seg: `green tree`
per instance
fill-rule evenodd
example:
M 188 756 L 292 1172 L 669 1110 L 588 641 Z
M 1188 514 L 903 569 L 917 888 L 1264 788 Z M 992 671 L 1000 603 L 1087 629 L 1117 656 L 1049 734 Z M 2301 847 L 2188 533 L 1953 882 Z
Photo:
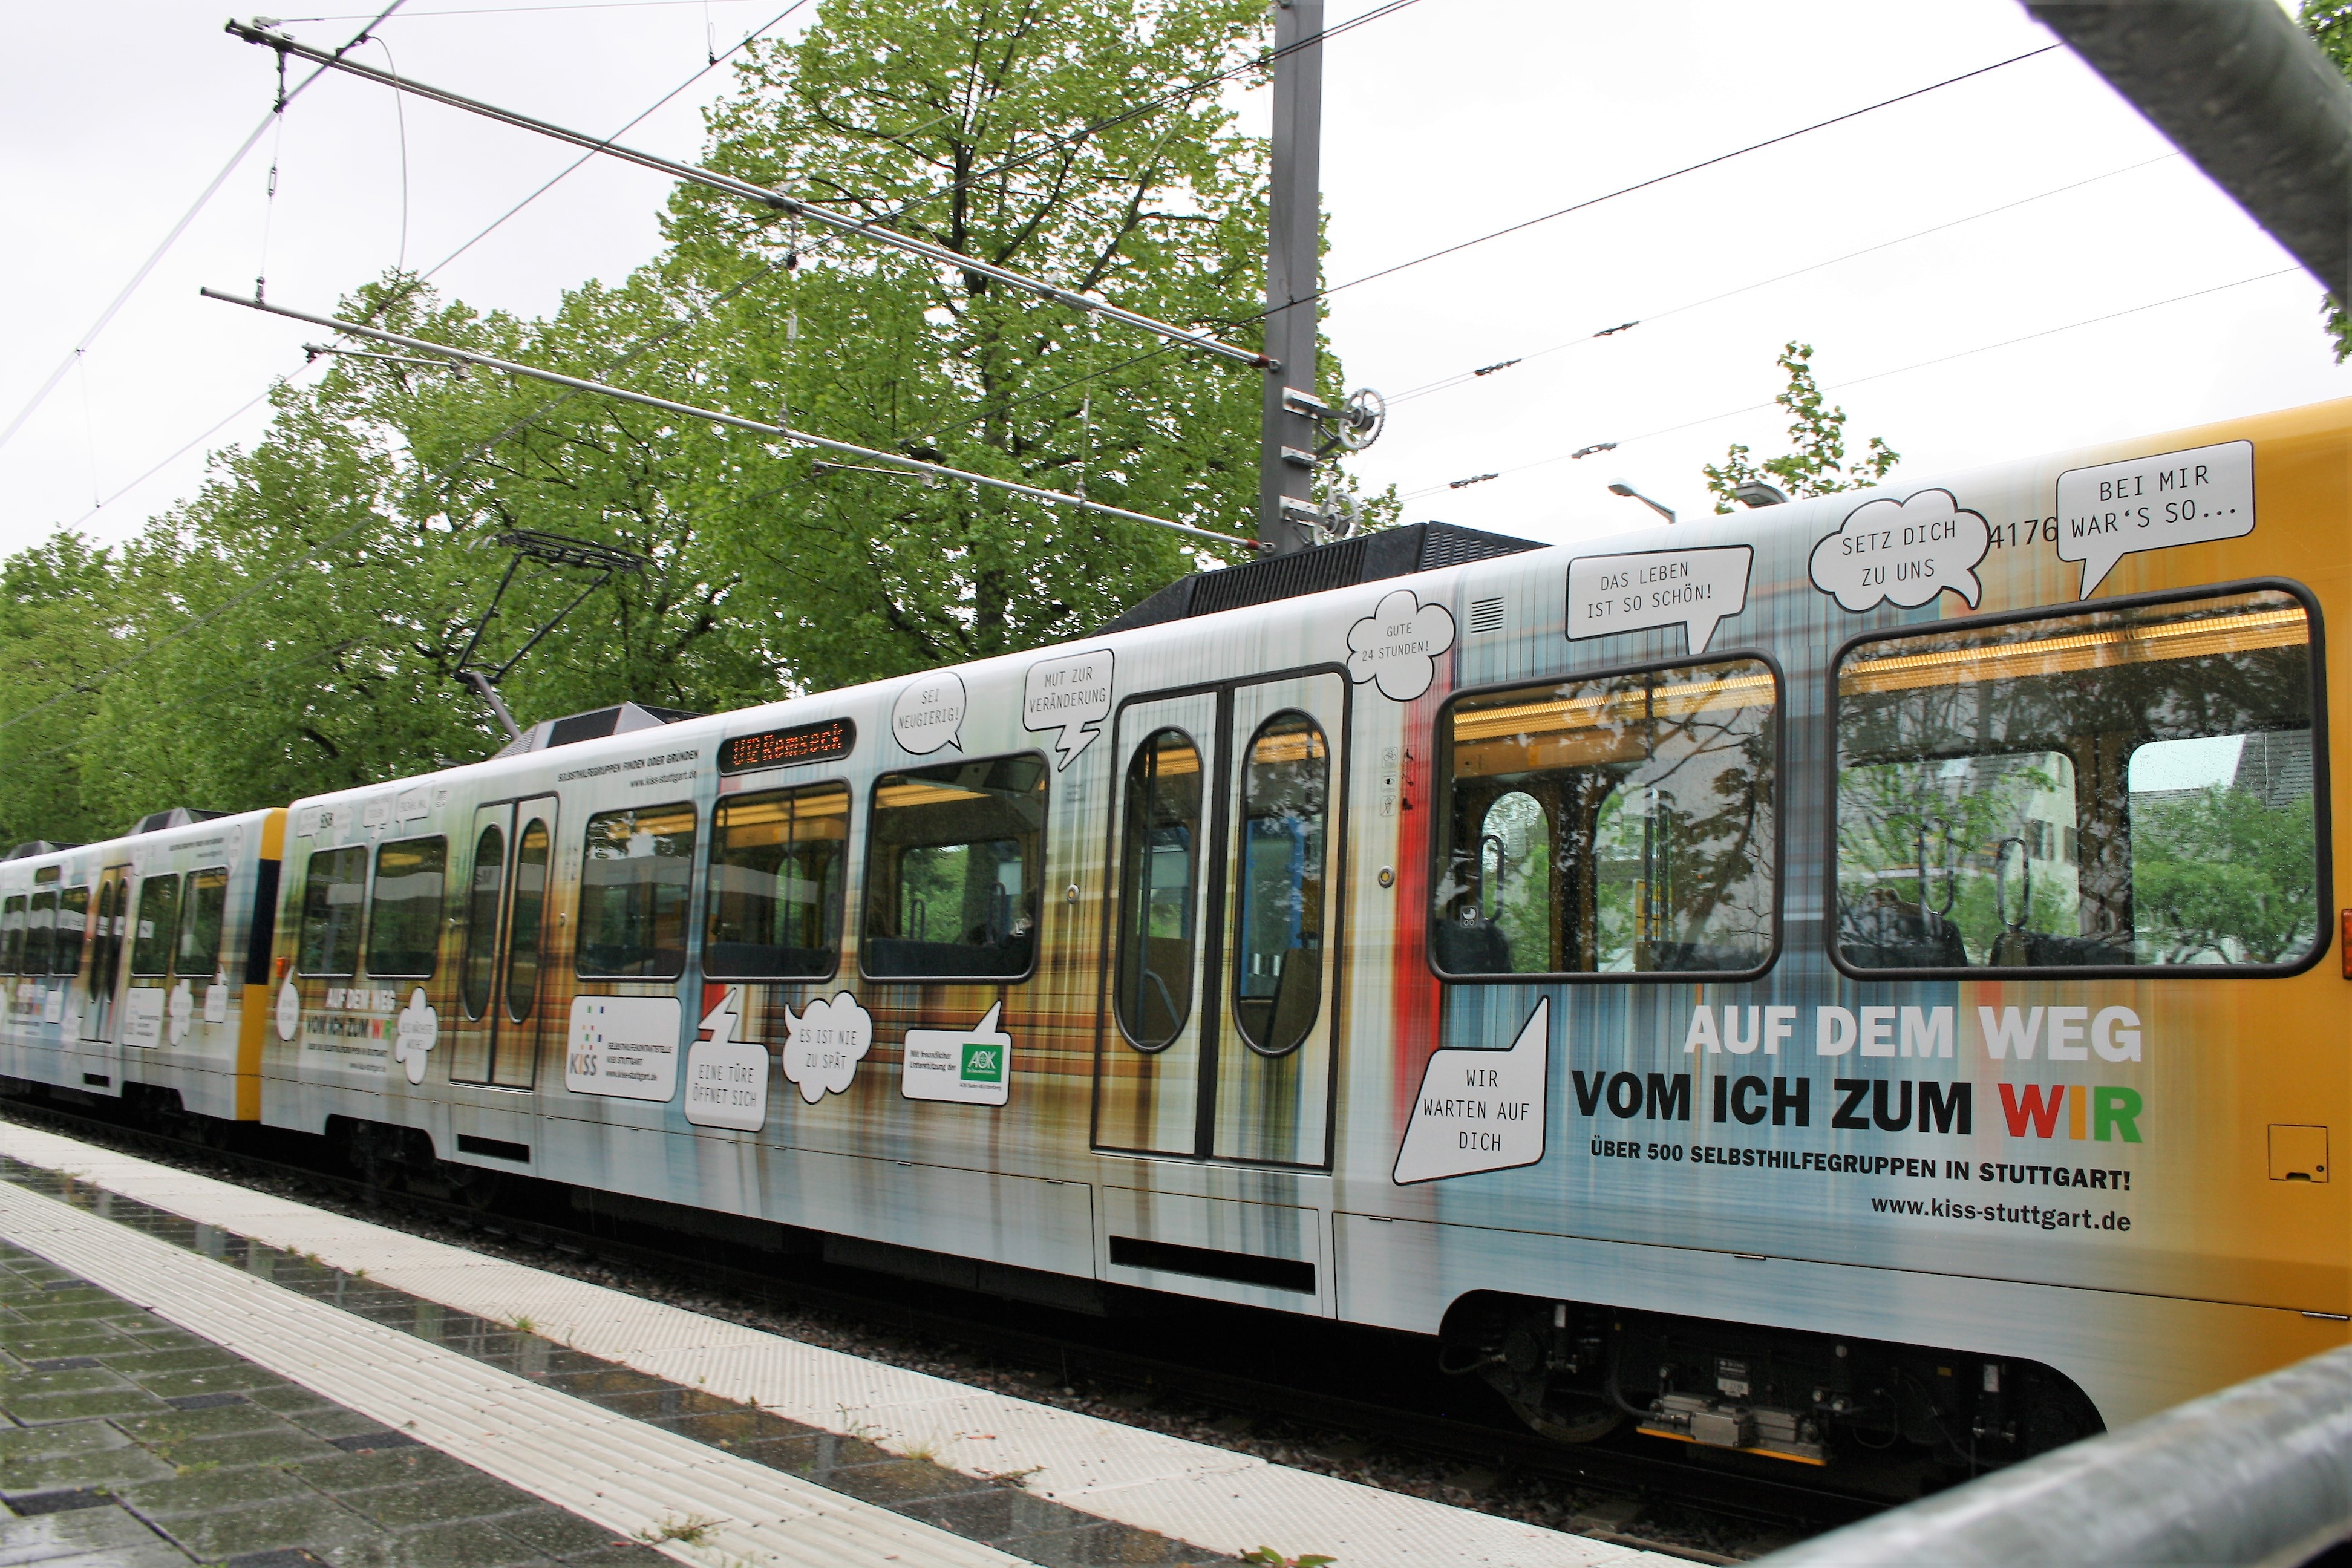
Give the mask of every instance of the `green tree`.
M 1719 514 L 1733 511 L 1735 492 L 1746 483 L 1773 483 L 1794 500 L 1863 488 L 1880 482 L 1901 458 L 1881 437 L 1870 437 L 1866 455 L 1848 464 L 1844 429 L 1847 416 L 1842 407 L 1825 404 L 1810 364 L 1813 347 L 1790 341 L 1776 362 L 1789 375 L 1788 386 L 1774 401 L 1790 414 L 1790 453 L 1756 464 L 1747 445 L 1732 444 L 1722 466 L 1708 465 L 1703 470 Z
M 1239 556 L 1141 525 L 835 461 L 794 444 L 500 376 L 346 358 L 308 387 L 280 387 L 269 432 L 250 448 L 217 454 L 206 484 L 111 556 L 59 615 L 96 654 L 40 631 L 36 590 L 0 628 L 0 663 L 35 672 L 0 705 L 0 748 L 31 741 L 58 763 L 51 795 L 0 794 L 0 817 L 28 837 L 68 818 L 97 833 L 173 803 L 236 809 L 488 754 L 506 737 L 453 679 L 464 640 L 509 560 L 497 535 L 527 527 L 640 552 L 649 569 L 615 581 L 530 656 L 502 689 L 523 721 L 626 699 L 708 711 L 1077 637 L 1184 572 Z M 1259 374 L 862 241 L 798 231 L 789 218 L 694 188 L 671 197 L 664 252 L 622 281 L 572 289 L 543 321 L 477 311 L 401 276 L 358 289 L 341 313 L 515 360 L 857 442 L 1245 535 L 1255 505 Z M 1265 197 L 1265 146 L 1237 132 L 1219 91 L 1162 95 L 1254 59 L 1265 33 L 1258 0 L 835 0 L 801 41 L 755 49 L 709 120 L 709 163 L 1155 315 L 1248 342 L 1255 334 Z M 484 644 L 493 663 L 564 602 L 574 584 L 526 569 Z M 7 565 L 37 584 L 79 558 L 63 539 Z M 1327 353 L 1316 384 L 1336 397 L 1339 366 Z
M 2297 17 L 2323 52 L 2348 78 L 2352 78 L 2352 0 L 2301 0 Z M 2321 307 L 2327 329 L 2335 342 L 2337 362 L 2352 357 L 2352 313 L 2332 297 L 2322 296 Z
M 97 836 L 111 826 L 92 814 L 81 797 L 79 773 L 87 727 L 96 708 L 95 678 L 121 654 L 122 631 L 116 557 L 70 531 L 62 532 L 0 563 L 0 724 L 6 730 L 0 745 L 0 848 L 34 837 L 77 843 Z
M 2132 889 L 2137 941 L 2145 963 L 2280 963 L 2306 950 L 2313 941 L 2316 882 L 2314 801 L 2310 795 L 2273 806 L 2254 791 L 2217 784 L 2174 798 L 2134 805 Z
M 1260 44 L 1265 7 L 1255 0 L 872 0 L 830 9 L 801 41 L 755 52 L 737 93 L 710 112 L 714 165 L 897 226 L 920 237 L 1178 322 L 1255 341 L 1266 183 L 1263 143 L 1239 135 L 1222 100 L 1209 92 L 1133 112 L 1170 86 L 1226 69 Z M 770 273 L 726 308 L 721 331 L 739 346 L 720 374 L 730 407 L 791 410 L 794 423 L 822 434 L 1064 490 L 1221 531 L 1247 533 L 1255 483 L 1259 375 L 1006 290 L 985 278 L 868 247 L 798 234 L 789 223 L 697 188 L 671 203 L 672 275 L 704 291 Z M 749 441 L 730 443 L 722 484 L 776 493 L 763 508 L 715 512 L 751 594 L 779 607 L 778 648 L 798 679 L 832 685 L 1077 636 L 1205 559 L 1193 542 L 1139 525 L 786 456 Z M 1318 385 L 1336 395 L 1339 367 L 1327 354 Z

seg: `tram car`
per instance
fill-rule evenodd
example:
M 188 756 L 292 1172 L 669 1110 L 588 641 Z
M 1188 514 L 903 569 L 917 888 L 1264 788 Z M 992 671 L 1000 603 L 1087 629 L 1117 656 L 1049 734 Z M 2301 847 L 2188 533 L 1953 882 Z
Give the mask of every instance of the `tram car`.
M 187 1111 L 334 1136 L 363 1159 L 478 1184 L 513 1172 L 569 1184 L 583 1208 L 691 1215 L 718 1233 L 812 1238 L 832 1258 L 1081 1307 L 1164 1292 L 1404 1330 L 1566 1442 L 1622 1430 L 1810 1468 L 1895 1448 L 1955 1467 L 2004 1463 L 2346 1342 L 2352 1291 L 2331 1142 L 2347 1114 L 2346 980 L 2334 896 L 2326 626 L 2352 605 L 2352 401 L 2009 465 L 1546 548 L 1431 523 L 1187 579 L 1076 643 L 705 718 L 622 707 L 544 724 L 485 763 L 5 863 L 8 1075 L 57 1093 L 173 1092 Z

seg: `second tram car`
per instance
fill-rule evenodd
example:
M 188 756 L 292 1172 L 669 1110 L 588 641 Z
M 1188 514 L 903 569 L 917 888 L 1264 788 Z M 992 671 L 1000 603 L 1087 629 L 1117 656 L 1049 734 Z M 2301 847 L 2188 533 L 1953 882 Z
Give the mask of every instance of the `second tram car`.
M 588 1205 L 651 1201 L 792 1227 L 871 1268 L 953 1267 L 983 1289 L 1083 1304 L 1118 1286 L 1320 1315 L 1430 1335 L 1449 1368 L 1486 1377 L 1538 1430 L 1577 1440 L 1619 1428 L 1810 1466 L 1900 1442 L 1956 1465 L 2003 1462 L 2346 1342 L 2352 1281 L 2332 1140 L 2351 1124 L 2333 872 L 2326 626 L 2352 606 L 2352 402 L 1543 550 L 1434 526 L 1187 580 L 1097 637 L 706 719 L 623 708 L 550 723 L 489 762 L 2 864 L 8 1075 L 68 1092 L 173 1091 L 188 1111 L 327 1134 L 461 1184 L 513 1171 L 572 1184 Z

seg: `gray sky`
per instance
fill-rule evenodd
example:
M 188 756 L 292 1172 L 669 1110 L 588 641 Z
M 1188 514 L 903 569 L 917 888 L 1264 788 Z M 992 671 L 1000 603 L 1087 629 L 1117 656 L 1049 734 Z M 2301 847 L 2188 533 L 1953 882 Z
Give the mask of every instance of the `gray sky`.
M 1902 479 L 2346 395 L 2352 384 L 2318 331 L 2316 288 L 2266 237 L 2063 49 L 1333 296 L 1329 331 L 1354 383 L 1398 395 L 1492 362 L 1529 355 L 1511 370 L 1397 403 L 1387 437 L 1356 465 L 1368 488 L 1397 483 L 1413 520 L 1433 517 L 1549 540 L 1634 525 L 1648 515 L 1603 488 L 1621 475 L 1675 508 L 1706 510 L 1701 468 L 1734 440 L 1780 451 L 1779 345 L 1801 338 L 1856 439 L 1883 434 L 1903 455 Z M 2050 43 L 2012 0 L 1694 0 L 1672 5 L 1582 0 L 1423 0 L 1328 47 L 1324 184 L 1334 284 L 1690 163 Z M 574 157 L 551 142 L 411 100 L 405 108 L 407 181 L 392 95 L 332 76 L 308 90 L 0 457 L 0 550 L 16 550 L 64 524 L 118 540 L 202 482 L 204 448 L 257 436 L 267 406 L 231 414 L 301 362 L 305 330 L 195 298 L 199 283 L 246 290 L 266 264 L 271 300 L 319 310 L 400 257 L 434 265 Z M 18 216 L 0 271 L 15 307 L 0 362 L 0 424 L 11 418 L 268 109 L 274 57 L 222 35 L 217 10 L 154 1 L 11 8 L 12 43 L 0 74 L 0 198 Z M 481 14 L 486 0 L 415 0 L 382 30 L 403 72 L 586 130 L 610 132 L 786 2 L 692 0 Z M 656 250 L 659 177 L 595 160 L 448 266 L 436 282 L 473 305 L 538 312 L 585 278 L 616 279 Z M 722 67 L 628 134 L 632 143 L 686 158 L 700 146 L 699 108 L 726 87 Z M 340 44 L 365 16 L 288 24 L 307 40 Z M 226 416 L 218 434 L 133 489 L 131 481 Z M 1621 449 L 1572 462 L 1565 453 L 1612 439 Z M 1335 23 L 1373 0 L 1331 0 Z

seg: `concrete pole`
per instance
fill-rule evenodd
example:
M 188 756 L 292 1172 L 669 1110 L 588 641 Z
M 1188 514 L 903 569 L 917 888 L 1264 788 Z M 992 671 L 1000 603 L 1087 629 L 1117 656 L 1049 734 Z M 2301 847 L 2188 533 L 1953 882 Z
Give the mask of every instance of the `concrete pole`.
M 1317 426 L 1286 395 L 1292 390 L 1313 396 L 1317 386 L 1318 304 L 1312 298 L 1319 284 L 1320 201 L 1319 169 L 1324 0 L 1276 0 L 1265 331 L 1265 350 L 1277 366 L 1266 372 L 1262 425 L 1261 495 L 1257 539 L 1274 554 L 1307 548 L 1312 534 L 1296 514 L 1312 507 Z

